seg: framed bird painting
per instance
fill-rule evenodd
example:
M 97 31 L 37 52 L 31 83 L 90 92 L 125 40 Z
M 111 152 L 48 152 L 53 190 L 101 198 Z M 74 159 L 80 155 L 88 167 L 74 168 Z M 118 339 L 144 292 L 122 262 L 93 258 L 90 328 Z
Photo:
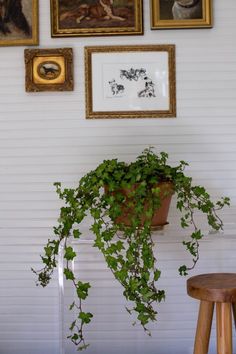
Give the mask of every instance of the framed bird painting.
M 37 45 L 38 43 L 38 0 L 0 0 L 0 46 Z

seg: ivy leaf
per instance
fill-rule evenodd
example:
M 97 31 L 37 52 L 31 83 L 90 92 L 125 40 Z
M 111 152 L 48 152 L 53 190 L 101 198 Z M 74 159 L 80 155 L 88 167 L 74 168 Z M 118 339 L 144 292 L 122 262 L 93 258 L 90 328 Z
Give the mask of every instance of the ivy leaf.
M 70 328 L 69 328 L 72 332 L 76 324 L 76 320 L 72 322 Z
M 71 338 L 74 342 L 78 340 L 79 339 L 79 335 L 76 333 L 75 332 Z M 74 322 L 73 321 L 73 323 L 74 323 Z
M 184 276 L 188 275 L 187 269 L 186 265 L 182 265 L 184 266 L 179 267 L 179 271 L 180 275 Z
M 197 230 L 197 231 L 192 233 L 191 238 L 193 239 L 200 240 L 203 236 L 202 232 L 200 231 L 202 230 Z
M 149 321 L 149 315 L 146 314 L 142 312 L 138 315 L 137 319 L 138 317 L 138 321 L 139 319 L 141 323 L 144 327 Z
M 158 281 L 158 279 L 159 279 L 161 275 L 161 271 L 160 270 L 156 270 L 154 273 L 154 281 Z
M 76 256 L 76 253 L 71 246 L 67 247 L 66 246 L 65 251 L 64 258 L 68 260 L 68 261 L 72 261 Z
M 109 268 L 116 270 L 118 265 L 117 259 L 115 257 L 108 255 L 106 258 L 107 263 Z
M 75 239 L 79 239 L 82 233 L 77 229 L 76 229 L 74 230 L 73 231 L 73 235 Z
M 70 269 L 66 268 L 64 270 L 64 274 L 67 280 L 74 280 L 75 278 L 73 273 Z
M 97 247 L 99 249 L 103 249 L 104 245 L 104 242 L 99 238 L 97 238 L 94 243 L 94 247 Z
M 92 286 L 88 283 L 83 283 L 80 281 L 78 281 L 76 289 L 78 297 L 83 300 L 85 300 L 87 298 L 88 294 L 88 289 Z
M 87 344 L 85 344 L 83 345 L 79 347 L 78 347 L 77 351 L 87 350 L 86 349 L 91 345 Z
M 69 306 L 69 310 L 72 310 L 75 306 L 75 301 Z
M 79 317 L 82 321 L 82 323 L 84 323 L 89 324 L 87 323 L 91 322 L 91 320 L 93 316 L 90 312 L 86 313 L 84 312 L 80 312 Z

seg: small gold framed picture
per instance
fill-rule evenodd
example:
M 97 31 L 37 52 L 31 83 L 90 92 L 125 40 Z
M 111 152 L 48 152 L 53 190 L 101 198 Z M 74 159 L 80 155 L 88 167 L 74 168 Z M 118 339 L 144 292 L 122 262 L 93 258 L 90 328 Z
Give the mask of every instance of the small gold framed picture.
M 158 29 L 191 28 L 207 28 L 212 27 L 212 0 L 150 0 L 152 29 Z
M 51 0 L 51 33 L 52 37 L 92 36 L 123 35 L 143 35 L 143 23 L 142 0 L 86 0 L 80 1 L 76 0 L 72 1 L 64 0 Z
M 19 46 L 38 45 L 38 0 L 0 0 L 0 46 Z
M 72 48 L 61 48 L 59 49 L 25 49 L 25 66 L 26 70 L 25 77 L 25 82 L 26 92 L 53 91 L 73 91 L 73 55 Z
M 176 116 L 176 90 L 175 67 L 175 45 L 134 45 L 132 46 L 103 46 L 85 47 L 85 72 L 86 76 L 85 80 L 86 90 L 86 118 L 91 119 L 101 118 L 105 119 L 116 118 L 167 118 Z

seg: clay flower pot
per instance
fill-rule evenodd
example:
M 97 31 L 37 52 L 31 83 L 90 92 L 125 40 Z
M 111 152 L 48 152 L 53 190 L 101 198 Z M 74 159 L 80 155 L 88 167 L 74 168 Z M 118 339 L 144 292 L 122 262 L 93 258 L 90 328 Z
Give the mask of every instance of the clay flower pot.
M 169 209 L 171 202 L 172 196 L 174 192 L 173 184 L 169 182 L 163 182 L 156 185 L 156 187 L 160 188 L 160 192 L 161 206 L 157 209 L 154 212 L 151 223 L 152 230 L 158 229 L 162 229 L 166 224 L 168 224 L 167 220 Z M 135 185 L 130 189 L 123 189 L 116 191 L 122 194 L 126 197 L 125 204 L 121 206 L 122 214 L 114 220 L 118 224 L 122 224 L 126 226 L 130 226 L 131 224 L 130 218 L 134 214 L 134 210 L 130 204 L 134 204 L 134 201 L 131 195 L 133 190 L 139 185 Z M 148 218 L 144 215 L 141 220 L 141 227 Z M 109 193 L 107 185 L 104 189 L 106 193 Z M 148 209 L 148 202 L 144 205 L 146 205 L 146 209 Z M 112 192 L 113 196 L 116 193 Z

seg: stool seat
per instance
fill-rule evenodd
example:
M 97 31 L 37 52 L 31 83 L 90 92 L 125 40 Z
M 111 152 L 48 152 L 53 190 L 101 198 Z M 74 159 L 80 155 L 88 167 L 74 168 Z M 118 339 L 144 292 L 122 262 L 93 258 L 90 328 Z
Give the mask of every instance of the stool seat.
M 236 273 L 213 273 L 209 274 L 203 274 L 192 277 L 187 280 L 187 291 L 188 295 L 199 300 L 224 303 L 228 302 L 231 303 L 236 303 Z
M 192 277 L 187 280 L 187 291 L 188 295 L 201 301 L 200 302 L 194 347 L 194 354 L 208 354 L 209 344 L 212 322 L 214 307 L 216 307 L 216 319 L 217 341 L 217 354 L 233 354 L 232 329 L 232 312 L 236 325 L 236 273 L 212 273 L 208 274 L 203 274 Z

